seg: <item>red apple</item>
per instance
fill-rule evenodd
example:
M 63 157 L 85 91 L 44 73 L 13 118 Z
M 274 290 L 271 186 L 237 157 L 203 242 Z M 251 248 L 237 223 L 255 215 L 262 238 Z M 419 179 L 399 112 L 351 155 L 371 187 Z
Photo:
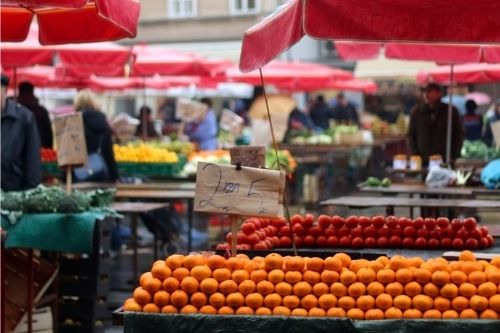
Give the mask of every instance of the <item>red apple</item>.
M 337 237 L 335 236 L 331 236 L 327 238 L 327 247 L 332 248 L 337 247 L 339 243 L 339 241 Z

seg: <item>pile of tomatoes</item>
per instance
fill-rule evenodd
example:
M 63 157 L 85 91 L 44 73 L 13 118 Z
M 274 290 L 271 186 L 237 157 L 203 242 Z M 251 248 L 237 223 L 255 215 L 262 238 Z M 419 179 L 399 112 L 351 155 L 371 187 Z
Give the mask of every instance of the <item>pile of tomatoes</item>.
M 40 154 L 42 163 L 43 162 L 56 162 L 57 160 L 57 153 L 54 149 L 46 148 L 41 148 Z

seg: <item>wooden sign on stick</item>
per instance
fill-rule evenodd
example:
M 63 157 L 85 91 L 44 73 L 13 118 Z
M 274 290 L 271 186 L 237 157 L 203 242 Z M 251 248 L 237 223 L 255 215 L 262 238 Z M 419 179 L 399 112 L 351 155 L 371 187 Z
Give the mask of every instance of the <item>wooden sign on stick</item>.
M 200 121 L 204 118 L 208 110 L 208 106 L 200 102 L 183 98 L 179 98 L 177 102 L 176 109 L 176 116 L 185 122 Z
M 237 167 L 230 165 L 224 165 L 202 162 L 198 162 L 197 171 L 196 189 L 194 203 L 194 211 L 221 213 L 250 216 L 275 217 L 279 217 L 283 216 L 283 195 L 285 184 L 285 173 L 277 170 L 270 170 L 246 167 Z
M 491 129 L 495 143 L 496 143 L 496 147 L 500 147 L 500 121 L 496 121 L 496 122 L 491 123 Z

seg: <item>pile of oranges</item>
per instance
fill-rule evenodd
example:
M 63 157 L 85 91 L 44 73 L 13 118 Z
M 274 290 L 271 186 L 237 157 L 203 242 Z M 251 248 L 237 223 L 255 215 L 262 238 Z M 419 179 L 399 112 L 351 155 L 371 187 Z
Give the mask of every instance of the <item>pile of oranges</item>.
M 190 314 L 195 313 L 227 315 L 235 314 L 248 315 L 269 315 L 329 317 L 347 317 L 360 320 L 414 318 L 450 319 L 465 318 L 497 319 L 500 312 L 500 256 L 489 261 L 477 260 L 471 251 L 462 251 L 458 261 L 448 261 L 443 258 L 433 258 L 426 261 L 419 257 L 406 258 L 401 256 L 389 258 L 384 256 L 371 261 L 364 259 L 352 260 L 347 254 L 339 253 L 327 258 L 285 257 L 275 253 L 251 259 L 241 254 L 228 259 L 217 255 L 206 257 L 199 255 L 171 255 L 165 260 L 156 261 L 149 272 L 142 274 L 139 287 L 134 290 L 133 297 L 126 300 L 123 307 L 127 311 L 134 311 Z

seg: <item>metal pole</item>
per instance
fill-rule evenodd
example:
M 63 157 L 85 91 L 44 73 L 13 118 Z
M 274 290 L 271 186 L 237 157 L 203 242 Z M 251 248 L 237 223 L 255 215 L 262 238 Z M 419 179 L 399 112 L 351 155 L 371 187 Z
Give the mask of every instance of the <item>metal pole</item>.
M 453 107 L 452 103 L 453 99 L 453 95 L 454 75 L 454 66 L 455 65 L 451 64 L 450 75 L 450 87 L 448 111 L 447 127 L 446 158 L 446 164 L 447 162 L 449 169 L 451 166 L 451 153 L 452 127 Z

